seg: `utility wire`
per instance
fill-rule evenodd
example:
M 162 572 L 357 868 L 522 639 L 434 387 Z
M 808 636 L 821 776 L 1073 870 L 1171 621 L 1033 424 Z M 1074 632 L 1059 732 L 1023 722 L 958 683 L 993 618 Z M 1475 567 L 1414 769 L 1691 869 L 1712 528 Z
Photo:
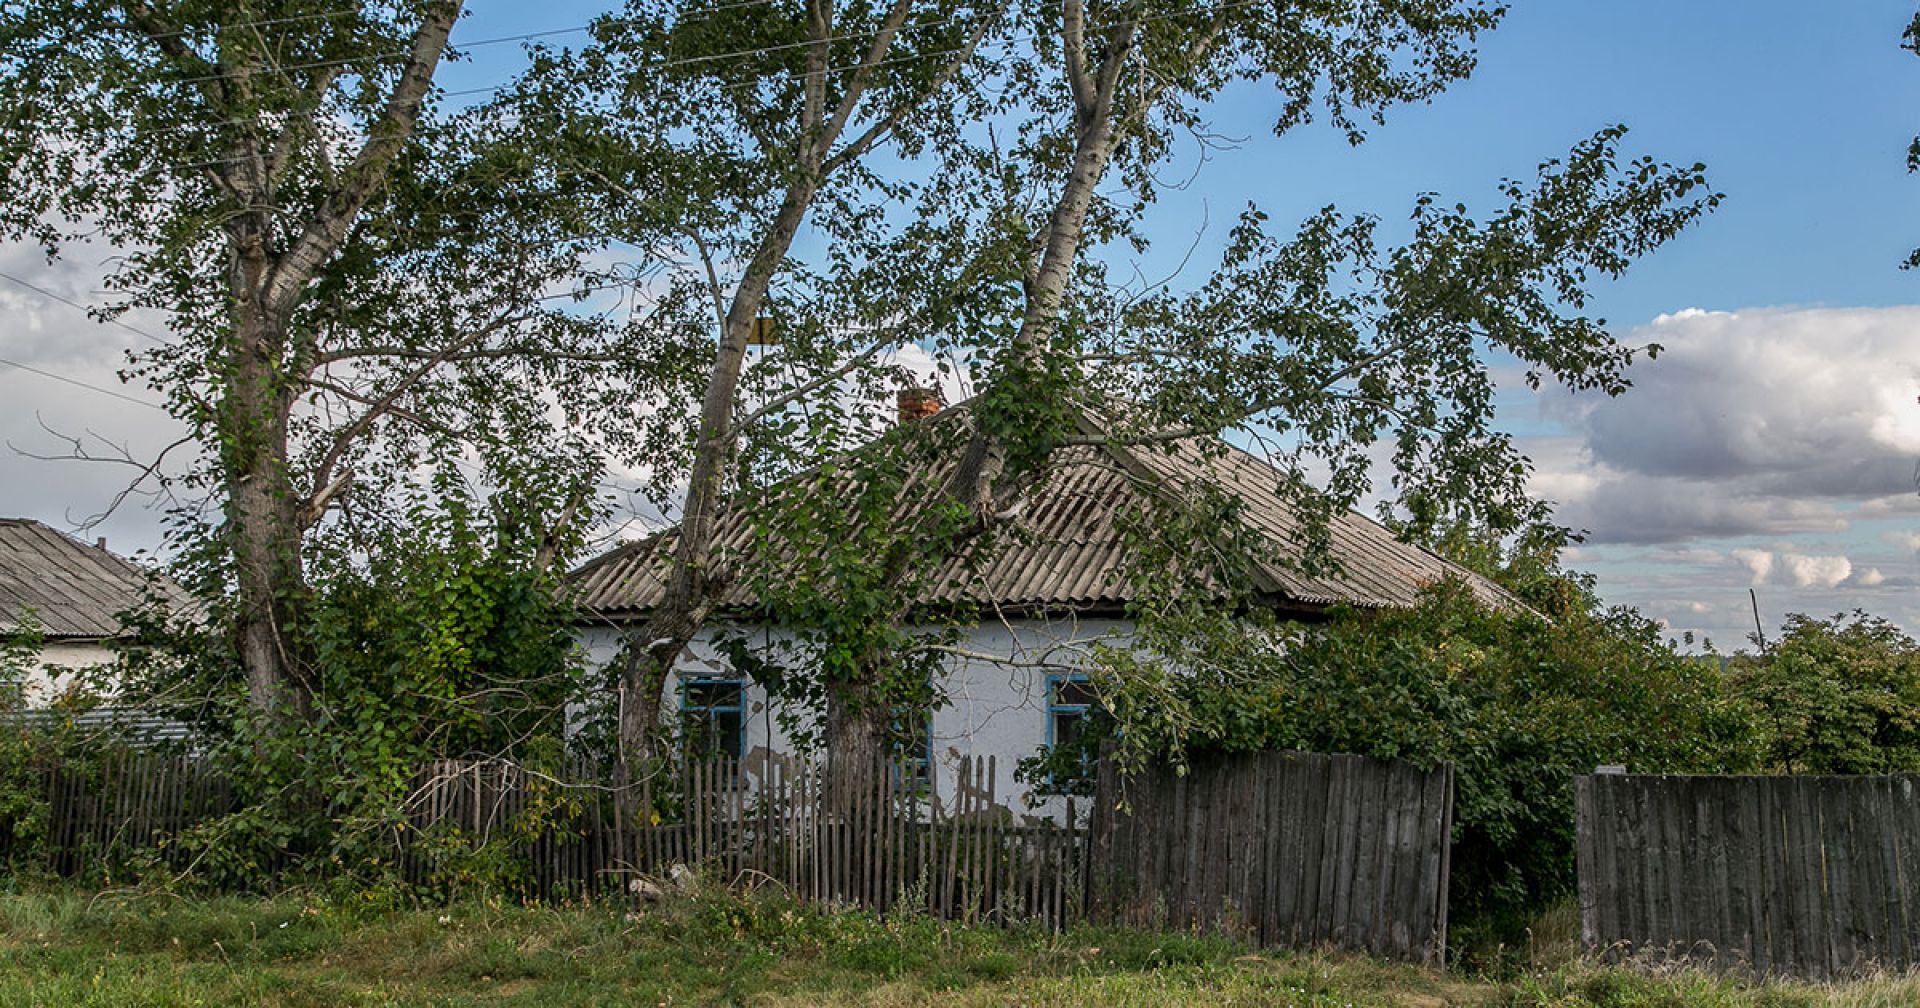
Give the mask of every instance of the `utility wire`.
M 824 68 L 820 73 L 827 76 L 926 61 L 964 53 L 971 47 L 963 46 L 881 59 L 870 63 L 862 62 Z M 735 56 L 754 55 L 767 51 L 757 49 L 650 64 L 646 69 L 659 69 Z M 441 92 L 441 97 L 455 97 L 495 92 L 512 86 L 515 82 L 509 81 L 494 85 Z M 178 167 L 182 172 L 245 162 L 247 158 L 223 158 L 189 163 Z M 565 110 L 539 114 L 515 116 L 514 123 L 529 123 L 561 118 L 573 114 Z M 746 80 L 715 84 L 716 89 L 729 91 L 760 87 L 765 81 L 762 77 Z M 1245 4 L 1266 0 L 1244 0 Z
M 762 55 L 768 52 L 815 44 L 809 41 L 670 60 L 651 64 L 644 69 L 657 70 L 740 57 Z M 1268 0 L 1227 0 L 1172 13 L 1132 18 L 1133 23 L 1156 23 L 1180 18 L 1219 13 L 1263 4 Z M 872 68 L 924 61 L 965 52 L 966 46 L 883 59 L 870 63 L 856 63 L 826 68 L 822 73 L 834 75 Z M 480 87 L 439 91 L 440 97 L 459 97 L 502 91 L 517 82 L 511 81 Z M 217 158 L 179 166 L 179 170 L 188 171 L 242 162 L 244 158 Z M 1011 33 L 1000 44 L 1039 40 L 1045 33 L 1039 31 Z M 947 26 L 963 19 L 956 16 L 942 21 L 904 25 L 901 34 L 919 28 Z M 765 82 L 762 78 L 715 85 L 724 90 L 758 87 Z M 190 132 L 221 125 L 216 123 L 203 126 L 182 126 L 152 132 Z M 877 36 L 876 31 L 835 36 L 830 40 L 847 40 Z M 520 117 L 519 122 L 530 122 L 559 117 L 567 113 L 557 113 Z M 1122 22 L 1111 22 L 1087 26 L 1088 33 L 1104 30 Z M 753 6 L 771 0 L 749 0 L 736 6 Z M 224 125 L 242 125 L 244 121 L 234 120 Z M 508 36 L 500 39 L 510 41 L 518 36 Z
M 656 70 L 734 59 L 811 46 L 823 42 L 850 41 L 876 37 L 881 29 L 852 32 L 826 38 L 666 60 L 649 64 L 641 69 Z M 449 48 L 457 49 L 587 31 L 592 24 L 496 37 L 467 43 L 449 43 Z M 326 68 L 368 61 L 406 56 L 407 52 L 396 51 L 342 59 L 274 67 L 280 71 Z M 147 132 L 154 133 L 192 133 L 225 126 L 241 126 L 254 122 L 248 118 L 204 123 L 191 123 Z M 944 19 L 905 24 L 897 31 L 901 34 L 915 30 L 947 26 L 967 20 L 963 15 L 954 15 Z M 494 92 L 510 87 L 515 81 L 506 81 L 498 84 L 439 92 L 442 98 Z M 775 0 L 749 0 L 695 13 L 681 23 L 730 9 L 764 5 Z M 871 65 L 889 65 L 963 50 L 948 50 L 877 62 Z M 295 87 L 261 89 L 255 92 L 255 97 L 301 93 L 304 89 Z M 204 75 L 172 82 L 176 84 L 192 84 L 221 79 L 223 75 Z M 847 67 L 826 69 L 829 74 L 859 68 L 859 63 Z M 204 164 L 227 163 L 222 161 L 211 161 Z
M 485 46 L 588 31 L 593 27 L 593 23 L 581 25 L 501 36 L 461 43 L 450 38 L 445 48 L 457 51 Z M 273 66 L 274 71 L 283 72 L 308 69 L 323 69 L 371 61 L 400 58 L 411 55 L 411 49 L 387 51 L 331 60 Z M 692 13 L 675 23 L 684 23 L 730 10 L 771 4 L 778 0 L 740 0 L 742 1 Z M 211 74 L 181 79 L 172 83 L 187 85 L 222 79 L 225 74 Z M 276 93 L 274 88 L 259 93 L 268 94 Z M 296 88 L 287 88 L 281 92 L 301 90 Z M 617 18 L 617 22 L 631 19 Z M 852 34 L 846 38 L 860 37 Z
M 90 320 L 116 326 L 140 336 L 158 345 L 164 346 L 169 345 L 166 341 L 116 318 L 98 319 L 93 314 L 93 310 L 87 306 L 13 275 L 0 270 L 0 278 L 11 282 L 86 313 Z
M 145 35 L 130 25 L 119 26 L 125 30 L 139 34 L 144 38 L 155 40 L 183 37 L 190 35 L 223 31 L 229 29 L 263 27 L 324 19 L 340 15 L 361 13 L 362 7 L 352 7 L 329 10 L 302 15 L 243 22 L 235 22 L 184 29 L 151 35 Z
M 165 407 L 158 404 L 121 393 L 117 391 L 8 359 L 0 358 L 0 364 L 53 380 L 113 397 L 134 404 L 165 412 Z

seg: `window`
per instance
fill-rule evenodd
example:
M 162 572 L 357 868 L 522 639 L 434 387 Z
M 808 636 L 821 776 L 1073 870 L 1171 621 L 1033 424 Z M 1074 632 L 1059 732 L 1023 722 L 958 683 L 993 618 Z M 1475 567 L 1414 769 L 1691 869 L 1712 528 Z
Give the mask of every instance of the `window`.
M 702 677 L 680 680 L 680 696 L 684 751 L 689 760 L 741 759 L 745 750 L 745 680 L 736 678 Z
M 1057 793 L 1076 793 L 1091 785 L 1092 754 L 1086 751 L 1084 740 L 1090 717 L 1097 708 L 1097 700 L 1086 675 L 1077 673 L 1056 673 L 1047 676 L 1047 747 L 1057 756 L 1073 760 L 1078 769 L 1064 772 L 1058 769 L 1048 775 L 1048 786 Z M 1056 769 L 1064 764 L 1056 760 Z
M 930 711 L 917 710 L 910 706 L 895 707 L 889 726 L 889 751 L 904 784 L 923 785 L 930 781 L 933 751 L 932 715 Z

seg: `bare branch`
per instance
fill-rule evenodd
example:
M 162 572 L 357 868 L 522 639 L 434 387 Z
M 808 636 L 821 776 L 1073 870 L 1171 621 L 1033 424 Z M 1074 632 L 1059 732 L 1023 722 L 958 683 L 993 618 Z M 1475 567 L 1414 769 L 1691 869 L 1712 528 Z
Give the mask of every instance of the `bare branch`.
M 719 332 L 725 335 L 727 320 L 727 308 L 724 290 L 720 280 L 715 259 L 709 247 L 697 230 L 689 229 L 687 233 L 694 246 L 705 271 L 709 293 L 713 300 Z
M 9 441 L 7 446 L 20 456 L 42 461 L 78 461 L 130 466 L 139 471 L 112 498 L 103 510 L 76 524 L 78 530 L 85 531 L 96 527 L 114 514 L 127 498 L 136 494 L 151 498 L 168 493 L 171 482 L 160 470 L 169 455 L 177 448 L 195 442 L 191 435 L 184 436 L 165 446 L 149 461 L 138 461 L 124 443 L 117 443 L 88 428 L 84 433 L 112 451 L 111 455 L 97 454 L 86 449 L 85 437 L 67 434 L 53 428 L 36 414 L 36 421 L 44 432 L 68 444 L 71 448 L 67 454 L 40 454 L 23 449 Z M 159 486 L 152 490 L 144 490 L 141 486 L 150 479 L 158 479 Z

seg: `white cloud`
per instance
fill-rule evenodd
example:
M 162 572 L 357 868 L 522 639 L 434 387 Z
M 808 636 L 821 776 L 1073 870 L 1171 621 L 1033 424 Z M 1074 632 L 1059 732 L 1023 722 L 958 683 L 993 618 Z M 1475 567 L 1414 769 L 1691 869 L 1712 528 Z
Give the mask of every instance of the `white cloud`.
M 1779 559 L 1796 586 L 1832 588 L 1846 580 L 1852 574 L 1852 564 L 1846 556 L 1820 556 L 1793 554 L 1783 554 Z
M 1768 551 L 1752 549 L 1734 549 L 1730 555 L 1748 569 L 1751 574 L 1753 584 L 1759 584 L 1766 582 L 1774 567 L 1774 555 Z
M 105 302 L 101 249 L 80 245 L 52 264 L 32 245 L 0 245 L 0 271 L 44 289 L 46 293 L 0 278 L 0 357 L 36 370 L 0 366 L 0 516 L 32 517 L 67 530 L 106 509 L 134 472 L 125 465 L 31 458 L 73 453 L 65 438 L 80 438 L 90 453 L 112 456 L 122 447 L 131 457 L 147 462 L 183 432 L 179 424 L 159 410 L 110 395 L 158 403 L 158 394 L 138 384 L 122 385 L 116 372 L 124 366 L 126 350 L 150 346 L 146 339 L 123 327 L 93 321 L 82 310 L 59 299 L 90 306 Z M 110 547 L 123 554 L 160 545 L 162 515 L 136 496 L 123 503 L 111 519 L 89 533 L 108 537 Z M 126 316 L 126 324 L 157 337 L 165 337 L 164 319 L 139 314 Z M 169 457 L 169 470 L 176 471 L 192 457 L 184 447 Z M 106 392 L 64 382 L 35 372 L 49 372 Z
M 1547 417 L 1561 423 L 1570 434 L 1526 442 L 1539 467 L 1535 492 L 1560 503 L 1564 522 L 1590 531 L 1593 543 L 1679 543 L 1698 538 L 1842 532 L 1853 518 L 1911 512 L 1916 462 L 1920 454 L 1920 355 L 1920 306 L 1849 309 L 1767 309 L 1733 312 L 1681 311 L 1662 316 L 1624 337 L 1631 343 L 1660 343 L 1665 352 L 1633 369 L 1634 388 L 1615 400 L 1547 393 L 1540 402 Z
M 1885 575 L 1876 567 L 1866 569 L 1855 574 L 1852 580 L 1855 584 L 1866 587 L 1872 587 L 1879 586 L 1887 580 Z

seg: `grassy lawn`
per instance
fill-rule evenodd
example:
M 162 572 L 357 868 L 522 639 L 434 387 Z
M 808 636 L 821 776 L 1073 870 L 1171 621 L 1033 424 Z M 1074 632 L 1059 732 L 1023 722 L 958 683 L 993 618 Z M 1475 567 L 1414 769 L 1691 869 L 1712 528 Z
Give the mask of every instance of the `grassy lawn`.
M 1657 1008 L 1661 1006 L 1912 1006 L 1920 1004 L 1920 981 L 1890 979 L 1834 988 L 1781 984 L 1751 986 L 1683 972 L 1650 974 L 1565 961 L 1504 978 L 1452 977 L 1347 955 L 1259 952 L 1216 938 L 1081 928 L 1062 936 L 1031 929 L 964 928 L 924 919 L 821 912 L 775 898 L 693 893 L 643 911 L 603 907 L 518 908 L 467 904 L 444 909 L 395 910 L 317 899 L 127 897 L 54 890 L 0 894 L 0 1005 L 247 1006 L 521 1005 L 554 1008 L 593 1005 L 1263 1005 L 1437 1008 L 1450 1005 Z

